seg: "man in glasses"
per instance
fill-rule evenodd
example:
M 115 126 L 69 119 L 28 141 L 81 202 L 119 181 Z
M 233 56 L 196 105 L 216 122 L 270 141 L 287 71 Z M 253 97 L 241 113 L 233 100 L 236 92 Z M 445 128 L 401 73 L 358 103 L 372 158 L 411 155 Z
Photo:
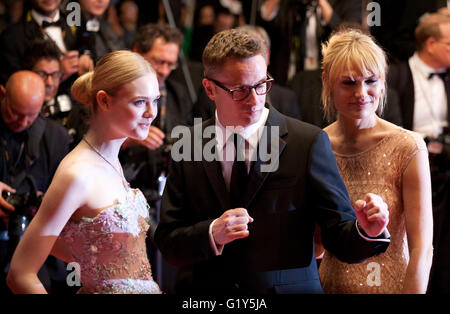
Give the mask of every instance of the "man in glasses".
M 172 160 L 162 201 L 161 218 L 155 233 L 155 241 L 167 261 L 181 268 L 186 276 L 190 271 L 189 278 L 179 283 L 177 292 L 211 294 L 322 293 L 318 275 L 313 245 L 314 226 L 317 222 L 324 230 L 325 247 L 346 262 L 358 262 L 386 250 L 389 242 L 387 229 L 388 217 L 387 205 L 377 195 L 369 194 L 355 204 L 357 222 L 326 133 L 316 127 L 283 115 L 271 106 L 266 106 L 266 96 L 270 91 L 273 80 L 267 72 L 265 57 L 267 50 L 260 38 L 242 30 L 234 29 L 216 34 L 207 45 L 203 54 L 204 75 L 203 84 L 207 94 L 216 104 L 215 117 L 190 129 L 190 153 L 182 158 L 172 151 Z M 367 223 L 367 211 L 380 214 L 376 219 Z M 214 152 L 215 159 L 205 155 L 209 151 Z M 203 152 L 202 159 L 198 160 L 198 152 Z
M 44 102 L 41 112 L 45 117 L 55 120 L 65 127 L 70 130 L 72 147 L 78 143 L 78 138 L 84 134 L 80 129 L 86 126 L 82 118 L 75 115 L 81 115 L 82 112 L 73 101 L 70 96 L 70 89 L 61 83 L 63 75 L 61 68 L 60 54 L 58 49 L 54 43 L 50 41 L 41 39 L 37 39 L 31 42 L 25 53 L 25 61 L 24 59 L 25 68 L 32 71 L 40 76 L 44 82 L 45 86 L 45 93 Z M 78 110 L 72 111 L 75 107 Z

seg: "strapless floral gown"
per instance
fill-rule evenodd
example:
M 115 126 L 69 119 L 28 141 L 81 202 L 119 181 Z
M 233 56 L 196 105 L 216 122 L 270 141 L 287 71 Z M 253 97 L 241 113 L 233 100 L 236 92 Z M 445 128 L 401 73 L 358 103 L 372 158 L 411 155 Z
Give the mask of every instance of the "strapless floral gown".
M 139 189 L 130 189 L 125 200 L 121 201 L 101 211 L 93 218 L 84 217 L 78 222 L 68 222 L 62 231 L 60 237 L 72 253 L 73 261 L 80 265 L 80 274 L 82 287 L 77 293 L 128 294 L 136 294 L 140 293 L 153 294 L 161 294 L 159 287 L 152 277 L 151 267 L 147 255 L 145 239 L 149 225 L 149 207 L 144 196 Z

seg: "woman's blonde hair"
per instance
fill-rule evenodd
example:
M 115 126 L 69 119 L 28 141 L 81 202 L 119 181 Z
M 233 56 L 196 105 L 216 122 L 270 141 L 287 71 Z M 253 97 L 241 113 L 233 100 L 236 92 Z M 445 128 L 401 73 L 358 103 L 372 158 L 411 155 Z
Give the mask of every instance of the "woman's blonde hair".
M 358 30 L 354 29 L 346 29 L 333 34 L 329 39 L 327 43 L 322 44 L 322 53 L 323 57 L 322 64 L 322 68 L 324 75 L 322 91 L 322 101 L 324 108 L 324 115 L 331 122 L 335 117 L 335 108 L 332 100 L 333 90 L 333 86 L 343 72 L 347 72 L 351 74 L 361 74 L 365 76 L 374 75 L 384 83 L 383 95 L 380 99 L 380 103 L 377 110 L 378 114 L 382 114 L 386 96 L 386 87 L 387 60 L 386 55 L 382 48 L 376 44 L 374 39 L 369 35 L 365 34 Z
M 98 91 L 102 90 L 112 95 L 123 85 L 148 74 L 152 74 L 157 75 L 147 60 L 138 54 L 127 50 L 122 50 L 108 53 L 100 59 L 93 71 L 86 73 L 78 78 L 74 83 L 71 89 L 72 96 L 77 101 L 91 108 L 91 112 L 96 112 L 97 108 L 96 96 Z

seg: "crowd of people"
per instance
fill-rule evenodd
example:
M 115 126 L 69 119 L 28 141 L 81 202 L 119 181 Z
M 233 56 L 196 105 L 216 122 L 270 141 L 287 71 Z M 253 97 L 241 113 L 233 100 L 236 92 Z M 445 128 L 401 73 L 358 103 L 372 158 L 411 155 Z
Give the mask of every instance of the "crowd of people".
M 79 24 L 72 24 L 71 1 L 55 0 L 0 1 L 0 140 L 0 292 L 5 293 L 138 293 L 165 294 L 382 293 L 450 293 L 450 234 L 447 227 L 450 218 L 450 1 L 402 1 L 398 6 L 389 1 L 378 0 L 382 18 L 379 25 L 368 22 L 368 0 L 259 1 L 219 0 L 177 1 L 99 0 L 75 0 L 80 9 Z M 69 285 L 67 264 L 77 263 L 80 284 Z

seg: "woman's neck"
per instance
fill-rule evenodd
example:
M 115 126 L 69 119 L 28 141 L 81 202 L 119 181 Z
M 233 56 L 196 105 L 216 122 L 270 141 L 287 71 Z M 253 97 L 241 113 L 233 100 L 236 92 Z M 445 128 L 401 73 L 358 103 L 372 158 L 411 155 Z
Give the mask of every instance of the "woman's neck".
M 379 118 L 374 114 L 369 117 L 364 119 L 355 119 L 347 118 L 343 116 L 339 116 L 337 120 L 337 125 L 339 132 L 344 138 L 345 140 L 352 141 L 356 141 L 360 137 L 365 135 L 368 133 L 373 132 L 379 123 Z
M 112 132 L 102 126 L 100 127 L 101 124 L 97 123 L 92 123 L 88 131 L 84 137 L 89 144 L 95 147 L 95 149 L 107 159 L 112 161 L 118 158 L 119 151 L 123 143 L 126 139 L 126 137 L 116 137 L 112 136 Z

